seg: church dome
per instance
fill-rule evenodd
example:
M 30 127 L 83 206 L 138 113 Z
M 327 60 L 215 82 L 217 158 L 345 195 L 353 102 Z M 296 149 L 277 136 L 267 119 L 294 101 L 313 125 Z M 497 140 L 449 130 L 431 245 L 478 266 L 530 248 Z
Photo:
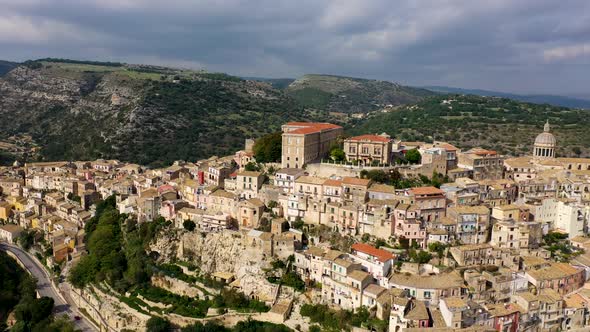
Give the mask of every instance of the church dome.
M 534 145 L 545 146 L 555 146 L 557 142 L 555 136 L 552 134 L 548 132 L 543 132 L 536 137 Z

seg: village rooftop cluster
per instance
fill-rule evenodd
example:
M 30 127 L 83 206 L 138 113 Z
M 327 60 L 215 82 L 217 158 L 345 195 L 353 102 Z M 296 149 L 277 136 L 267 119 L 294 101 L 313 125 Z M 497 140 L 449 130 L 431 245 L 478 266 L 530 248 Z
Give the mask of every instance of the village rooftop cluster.
M 554 331 L 589 328 L 590 287 L 586 284 L 590 276 L 590 240 L 587 236 L 590 219 L 590 159 L 557 157 L 557 142 L 548 123 L 535 141 L 531 155 L 509 158 L 489 149 L 475 148 L 464 151 L 446 142 L 403 142 L 384 134 L 370 134 L 345 138 L 342 126 L 326 123 L 289 122 L 282 126 L 282 154 L 280 163 L 257 164 L 258 170 L 246 170 L 248 165 L 256 165 L 252 140 L 247 140 L 244 149 L 232 155 L 191 162 L 177 162 L 168 168 L 152 169 L 113 160 L 26 163 L 0 169 L 0 220 L 0 238 L 12 243 L 27 229 L 39 230 L 52 252 L 45 259 L 49 267 L 75 263 L 85 254 L 84 225 L 95 213 L 96 203 L 114 195 L 119 212 L 135 216 L 140 224 L 162 217 L 181 230 L 186 220 L 194 221 L 197 233 L 236 232 L 252 250 L 261 251 L 266 261 L 291 259 L 296 272 L 305 282 L 313 303 L 322 303 L 338 309 L 357 310 L 365 305 L 378 319 L 387 321 L 389 331 Z M 397 188 L 366 176 L 370 171 L 397 172 L 407 179 L 439 175 L 447 181 L 439 186 Z M 268 294 L 247 293 L 248 297 L 260 299 L 274 306 L 272 312 L 288 321 L 294 302 L 278 303 Z M 243 291 L 237 270 L 216 271 L 229 286 Z M 330 232 L 353 241 L 344 251 L 330 241 Z M 336 162 L 329 157 L 335 145 L 345 153 L 345 160 Z M 420 161 L 414 164 L 406 163 L 409 151 L 419 151 Z M 556 239 L 553 247 L 548 247 L 546 240 Z

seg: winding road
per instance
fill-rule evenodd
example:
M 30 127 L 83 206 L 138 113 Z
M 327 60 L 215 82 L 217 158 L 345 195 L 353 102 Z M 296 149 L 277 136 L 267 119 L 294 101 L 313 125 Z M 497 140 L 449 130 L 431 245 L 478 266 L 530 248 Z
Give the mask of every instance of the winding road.
M 55 315 L 67 315 L 73 322 L 77 330 L 80 330 L 85 332 L 99 330 L 92 323 L 88 321 L 86 317 L 72 308 L 73 304 L 68 303 L 59 291 L 55 287 L 52 283 L 50 277 L 45 269 L 28 253 L 16 246 L 5 243 L 0 243 L 0 250 L 9 251 L 15 255 L 24 265 L 27 270 L 37 279 L 37 290 L 40 296 L 46 296 L 52 298 L 55 304 L 54 311 Z M 76 320 L 76 316 L 80 317 L 80 319 Z

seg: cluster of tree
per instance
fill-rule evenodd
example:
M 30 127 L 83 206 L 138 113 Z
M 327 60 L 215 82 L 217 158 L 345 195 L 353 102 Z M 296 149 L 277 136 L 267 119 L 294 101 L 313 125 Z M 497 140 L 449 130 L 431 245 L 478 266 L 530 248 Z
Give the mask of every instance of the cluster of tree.
M 194 231 L 194 230 L 196 227 L 196 223 L 193 221 L 189 219 L 188 219 L 184 221 L 183 224 L 184 229 L 188 230 L 190 232 Z
M 28 251 L 33 245 L 35 241 L 36 232 L 34 230 L 30 229 L 25 229 L 21 234 L 18 239 L 18 242 L 20 246 L 24 249 Z
M 409 163 L 414 164 L 420 164 L 422 158 L 420 152 L 416 149 L 409 149 L 405 154 L 405 158 Z
M 333 146 L 335 147 L 332 147 L 329 154 L 331 159 L 336 162 L 341 162 L 346 160 L 346 155 L 343 149 L 338 146 Z
M 18 332 L 40 331 L 59 332 L 74 332 L 74 325 L 65 318 L 56 319 L 52 314 L 54 303 L 53 299 L 46 297 L 36 298 L 36 281 L 18 265 L 16 261 L 3 252 L 0 252 L 0 330 L 6 330 L 6 321 L 9 313 L 13 312 L 17 323 L 12 327 L 11 331 Z
M 276 132 L 262 137 L 256 140 L 253 148 L 254 156 L 257 162 L 261 163 L 265 163 L 278 162 L 281 160 L 282 144 L 282 136 L 281 132 Z
M 438 258 L 442 258 L 444 254 L 445 249 L 449 246 L 448 244 L 444 244 L 440 242 L 431 242 L 433 243 L 429 243 L 428 246 L 429 251 L 433 253 L 437 253 Z
M 319 304 L 303 304 L 300 310 L 300 314 L 305 317 L 309 317 L 311 322 L 320 325 L 322 331 L 339 331 L 350 330 L 354 327 L 364 327 L 369 329 L 369 330 L 381 332 L 387 331 L 388 326 L 388 322 L 377 319 L 371 316 L 366 307 L 362 307 L 354 312 L 346 310 L 336 310 L 330 309 L 327 305 Z M 315 332 L 320 330 L 316 327 L 314 327 Z
M 422 250 L 418 250 L 411 248 L 413 249 L 409 249 L 408 254 L 409 259 L 413 262 L 415 263 L 424 264 L 428 263 L 432 258 L 432 254 L 426 251 Z
M 187 317 L 200 318 L 206 317 L 210 308 L 217 308 L 219 313 L 225 312 L 227 309 L 231 309 L 243 312 L 265 312 L 270 309 L 262 302 L 251 299 L 233 289 L 221 289 L 220 293 L 211 299 L 200 299 L 192 297 L 179 295 L 158 287 L 150 286 L 139 287 L 130 293 L 133 295 L 130 300 L 137 299 L 138 294 L 150 301 L 161 303 L 167 306 L 162 313 L 171 313 Z
M 238 78 L 221 74 L 204 73 L 187 76 L 178 81 L 164 80 L 137 80 L 133 78 L 118 81 L 122 88 L 130 88 L 141 97 L 134 106 L 122 105 L 115 113 L 101 112 L 99 121 L 92 116 L 94 110 L 101 110 L 104 105 L 98 105 L 83 112 L 70 112 L 72 105 L 66 102 L 57 104 L 40 103 L 26 106 L 27 111 L 21 111 L 26 103 L 25 96 L 18 96 L 8 118 L 0 124 L 0 134 L 5 134 L 17 127 L 19 132 L 29 133 L 40 146 L 40 159 L 45 160 L 87 160 L 99 158 L 112 158 L 157 167 L 168 165 L 176 160 L 196 160 L 214 155 L 225 155 L 233 153 L 243 147 L 244 139 L 248 137 L 260 137 L 279 130 L 281 125 L 290 120 L 318 120 L 311 112 L 301 109 L 296 103 L 281 92 L 268 87 L 266 93 L 274 98 L 264 98 L 248 93 L 249 85 Z M 116 75 L 110 72 L 82 73 L 79 83 L 83 98 L 96 88 L 96 83 L 109 75 Z M 280 159 L 280 143 L 265 150 L 266 156 L 259 156 L 261 160 L 275 161 Z M 139 112 L 132 130 L 123 129 L 130 120 L 131 112 Z M 100 136 L 107 130 L 114 134 L 106 140 Z M 30 64 L 41 66 L 39 61 Z
M 398 189 L 400 189 L 430 185 L 439 188 L 443 184 L 449 182 L 450 180 L 447 176 L 443 176 L 442 174 L 434 172 L 431 178 L 429 178 L 423 175 L 416 177 L 407 178 L 402 176 L 400 172 L 395 169 L 392 169 L 387 172 L 380 170 L 362 170 L 360 173 L 361 178 L 370 179 L 376 182 L 391 185 Z
M 583 252 L 575 249 L 568 240 L 568 234 L 565 234 L 557 232 L 550 232 L 543 236 L 544 248 L 548 250 L 551 254 L 551 257 L 556 260 L 566 262 L 570 260 L 573 256 L 577 256 Z
M 568 109 L 563 107 L 526 103 L 503 98 L 486 97 L 469 95 L 442 95 L 428 98 L 418 104 L 405 107 L 390 113 L 377 113 L 366 118 L 358 120 L 352 119 L 349 125 L 351 134 L 359 134 L 369 132 L 394 132 L 401 140 L 433 142 L 433 140 L 446 141 L 467 148 L 477 146 L 497 150 L 501 153 L 514 155 L 531 150 L 534 136 L 540 132 L 545 121 L 549 118 L 552 125 L 552 132 L 556 133 L 560 141 L 558 155 L 578 156 L 589 152 L 590 144 L 590 132 L 583 129 L 590 125 L 590 118 L 585 110 Z M 451 105 L 442 101 L 454 100 Z M 578 146 L 579 150 L 573 150 L 571 146 Z
M 244 167 L 246 171 L 260 171 L 261 169 L 260 165 L 254 162 L 248 162 Z
M 85 230 L 86 232 L 88 255 L 84 256 L 71 272 L 69 278 L 73 285 L 80 288 L 90 283 L 105 281 L 118 291 L 123 292 L 132 286 L 143 285 L 148 282 L 153 268 L 152 263 L 146 252 L 147 245 L 152 240 L 159 230 L 170 225 L 162 217 L 150 222 L 138 225 L 135 219 L 131 218 L 124 214 L 120 214 L 115 207 L 115 200 L 112 196 L 97 205 L 96 215 L 86 223 Z

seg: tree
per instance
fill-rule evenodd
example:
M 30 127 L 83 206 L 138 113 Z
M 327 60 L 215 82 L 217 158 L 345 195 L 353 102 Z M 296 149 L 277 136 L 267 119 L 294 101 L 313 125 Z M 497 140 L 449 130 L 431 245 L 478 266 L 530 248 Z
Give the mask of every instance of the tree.
M 340 148 L 340 147 L 336 146 L 332 148 L 330 152 L 330 158 L 335 161 L 338 162 L 344 161 L 346 158 L 345 152 Z
M 196 228 L 196 226 L 195 222 L 189 219 L 185 220 L 183 223 L 184 230 L 185 229 L 191 232 Z
M 260 168 L 256 163 L 252 162 L 248 162 L 245 166 L 245 170 L 248 171 L 260 171 Z
M 408 151 L 407 151 L 405 155 L 406 160 L 412 164 L 419 164 L 421 161 L 421 156 L 420 152 L 416 149 L 412 149 Z
M 439 258 L 442 258 L 444 255 L 444 251 L 446 248 L 448 246 L 440 242 L 433 242 L 428 244 L 428 248 L 430 252 L 436 252 Z
M 579 157 L 582 153 L 582 151 L 580 147 L 578 146 L 574 146 L 572 149 L 575 155 Z
M 167 320 L 163 318 L 155 316 L 152 316 L 147 322 L 146 327 L 148 332 L 167 332 L 172 331 L 172 327 L 170 322 Z
M 254 156 L 257 162 L 262 163 L 276 162 L 280 161 L 281 157 L 282 147 L 282 135 L 281 131 L 276 133 L 270 134 L 262 137 L 256 141 L 253 147 Z
M 295 229 L 301 230 L 303 228 L 304 224 L 304 222 L 301 217 L 296 217 L 296 219 L 291 223 L 291 227 Z
M 427 263 L 432 259 L 432 255 L 429 253 L 425 251 L 421 250 L 417 252 L 416 250 L 412 249 L 410 249 L 409 254 L 410 259 L 414 262 L 416 263 L 423 264 Z
M 260 219 L 259 226 L 257 229 L 257 230 L 266 232 L 270 232 L 271 230 L 271 221 L 267 220 L 269 219 L 265 217 L 263 217 Z
M 34 243 L 35 233 L 33 230 L 24 230 L 21 234 L 18 240 L 19 245 L 24 249 L 28 251 Z

